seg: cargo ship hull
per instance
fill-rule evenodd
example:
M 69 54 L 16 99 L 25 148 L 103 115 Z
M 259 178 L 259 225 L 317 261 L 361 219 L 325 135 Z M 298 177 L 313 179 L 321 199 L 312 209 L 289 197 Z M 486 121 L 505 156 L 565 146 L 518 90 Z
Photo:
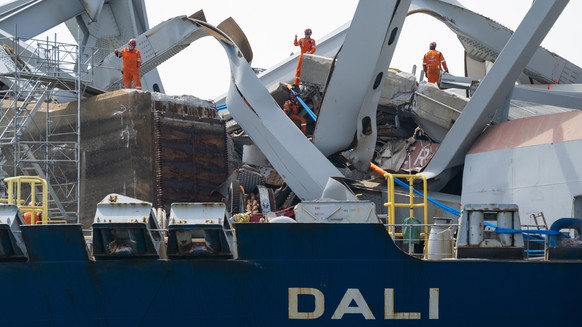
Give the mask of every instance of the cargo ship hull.
M 28 250 L 27 261 L 12 260 L 0 263 L 3 278 L 0 285 L 5 295 L 0 306 L 3 326 L 73 326 L 138 326 L 183 324 L 253 326 L 366 326 L 471 326 L 500 325 L 546 326 L 550 325 L 573 326 L 579 324 L 573 295 L 582 293 L 582 284 L 577 281 L 582 272 L 582 262 L 476 260 L 472 259 L 429 261 L 417 259 L 404 253 L 395 245 L 382 224 L 275 224 L 245 223 L 236 225 L 238 259 L 194 256 L 180 259 L 165 259 L 130 257 L 121 259 L 95 260 L 88 254 L 80 225 L 22 226 L 22 234 Z

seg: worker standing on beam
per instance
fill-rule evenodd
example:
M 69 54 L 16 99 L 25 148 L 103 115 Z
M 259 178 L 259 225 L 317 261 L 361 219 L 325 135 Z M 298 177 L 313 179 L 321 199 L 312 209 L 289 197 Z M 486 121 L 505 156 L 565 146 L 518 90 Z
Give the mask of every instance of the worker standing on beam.
M 429 44 L 429 51 L 424 55 L 423 60 L 423 69 L 427 77 L 429 83 L 438 83 L 438 81 L 441 71 L 449 72 L 445 59 L 441 52 L 437 51 L 436 48 L 437 44 L 434 41 Z
M 136 49 L 136 39 L 130 39 L 128 43 L 128 47 L 123 49 L 119 52 L 116 48 L 113 53 L 118 57 L 123 58 L 122 72 L 124 88 L 132 88 L 132 81 L 135 88 L 141 90 L 141 79 L 140 68 L 142 63 L 140 51 Z
M 297 35 L 295 35 L 294 46 L 299 46 L 301 51 L 298 60 L 296 71 L 296 75 L 294 81 L 294 87 L 298 88 L 300 80 L 301 68 L 302 64 L 303 54 L 306 53 L 313 54 L 316 50 L 316 44 L 315 40 L 311 38 L 312 32 L 311 28 L 307 28 L 304 32 L 305 37 L 298 40 Z

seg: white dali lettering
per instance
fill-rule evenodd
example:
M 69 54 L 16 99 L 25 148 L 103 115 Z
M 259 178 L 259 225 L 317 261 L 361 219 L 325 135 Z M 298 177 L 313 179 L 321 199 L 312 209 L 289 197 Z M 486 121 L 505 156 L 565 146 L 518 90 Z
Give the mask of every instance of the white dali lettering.
M 321 317 L 325 314 L 325 296 L 323 292 L 316 288 L 288 288 L 288 319 L 317 319 Z M 345 315 L 360 315 L 366 320 L 375 320 L 376 318 L 359 289 L 355 288 L 348 288 L 333 313 L 330 319 L 343 319 Z M 393 288 L 384 288 L 384 307 L 383 318 L 386 320 L 416 320 L 421 319 L 421 312 L 394 312 L 395 294 Z M 429 288 L 429 306 L 428 319 L 439 319 L 439 288 Z M 300 298 L 304 301 L 305 307 L 311 308 L 308 310 L 299 311 L 299 306 Z

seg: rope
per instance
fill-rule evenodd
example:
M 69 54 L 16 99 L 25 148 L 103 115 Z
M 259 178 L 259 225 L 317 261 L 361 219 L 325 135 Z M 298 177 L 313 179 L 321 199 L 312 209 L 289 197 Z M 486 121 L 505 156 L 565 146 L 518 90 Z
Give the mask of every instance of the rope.
M 312 111 L 306 104 L 292 87 L 288 84 L 286 84 L 287 88 L 292 92 L 292 94 L 296 95 L 297 100 L 298 100 L 304 109 L 309 115 L 313 120 L 313 121 L 317 121 L 317 117 Z
M 460 211 L 453 208 L 434 199 L 428 196 L 427 197 L 427 201 L 448 212 L 456 216 L 461 216 L 461 212 Z M 394 178 L 394 181 L 399 185 L 406 188 L 408 191 L 411 187 L 397 178 Z M 417 195 L 418 195 L 424 198 L 424 194 L 421 192 L 413 188 L 413 192 Z

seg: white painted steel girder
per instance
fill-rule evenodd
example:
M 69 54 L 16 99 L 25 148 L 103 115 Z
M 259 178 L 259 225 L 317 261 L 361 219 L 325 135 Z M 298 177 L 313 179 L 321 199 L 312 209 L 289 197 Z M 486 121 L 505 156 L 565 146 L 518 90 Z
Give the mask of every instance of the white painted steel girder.
M 227 105 L 234 118 L 243 128 L 267 158 L 271 164 L 301 200 L 311 200 L 320 198 L 327 183 L 329 177 L 344 177 L 339 171 L 303 134 L 287 116 L 275 101 L 256 75 L 241 52 L 235 44 L 227 35 L 217 28 L 204 22 L 191 19 L 210 35 L 215 37 L 224 48 L 229 58 L 232 78 L 227 97 Z
M 553 1 L 535 1 L 515 32 L 503 49 L 496 61 L 455 123 L 445 137 L 438 150 L 423 173 L 428 178 L 434 178 L 446 170 L 462 164 L 469 149 L 492 120 L 497 110 L 502 107 L 508 99 L 518 77 L 532 57 L 544 38 L 567 4 L 569 0 L 555 0 Z
M 495 61 L 509 40 L 513 33 L 510 29 L 489 18 L 473 12 L 457 4 L 457 5 L 437 0 L 412 0 L 410 13 L 422 13 L 427 14 L 442 22 L 456 34 L 463 45 L 468 56 L 475 61 Z M 524 74 L 531 78 L 539 83 L 552 83 L 556 81 L 561 84 L 572 83 L 582 83 L 582 69 L 574 64 L 556 54 L 538 46 L 523 70 Z M 472 77 L 482 78 L 482 75 Z
M 185 16 L 178 16 L 161 23 L 148 31 L 135 37 L 137 43 L 136 47 L 140 50 L 142 57 L 142 66 L 140 70 L 143 75 L 155 69 L 157 66 L 181 51 L 193 42 L 202 37 L 207 36 L 206 32 L 199 29 L 197 25 Z M 95 68 L 93 73 L 93 83 L 96 87 L 107 90 L 115 83 L 121 80 L 121 59 L 116 57 L 112 52 L 106 56 L 101 65 Z
M 78 0 L 52 0 L 34 1 L 19 0 L 12 1 L 4 5 L 0 6 L 0 28 L 13 36 L 17 35 L 22 38 L 32 38 L 72 18 L 85 12 L 85 8 L 82 1 Z
M 144 0 L 110 0 L 106 2 L 102 0 L 15 0 L 0 6 L 0 34 L 5 37 L 17 36 L 23 39 L 30 39 L 62 23 L 66 23 L 73 36 L 79 35 L 81 50 L 86 51 L 81 54 L 82 58 L 93 58 L 93 63 L 87 61 L 86 65 L 100 63 L 103 69 L 103 60 L 111 53 L 106 49 L 112 49 L 120 47 L 126 44 L 128 40 L 146 32 L 149 28 Z M 152 90 L 156 89 L 163 92 L 163 86 L 155 66 L 142 75 L 142 85 L 144 90 Z M 97 80 L 107 79 L 107 75 L 113 71 L 115 66 L 109 66 L 96 74 L 102 73 L 109 70 L 104 76 L 96 76 Z M 101 51 L 95 52 L 95 48 L 101 48 Z M 120 78 L 120 72 L 116 71 L 117 77 Z M 20 49 L 19 53 L 26 50 Z
M 368 128 L 372 130 L 370 136 L 375 143 L 375 116 L 382 84 L 382 76 L 386 73 L 395 48 L 400 31 L 411 1 L 394 1 L 360 1 L 341 50 L 337 57 L 337 63 L 326 90 L 313 138 L 313 142 L 326 156 L 347 148 L 352 142 L 357 131 L 358 139 L 363 142 L 365 148 L 369 148 L 371 142 L 363 138 L 363 117 L 370 119 Z M 360 153 L 359 156 L 367 157 L 366 168 L 372 156 Z
M 512 94 L 512 99 L 520 100 L 537 103 L 575 109 L 582 109 L 582 84 L 549 84 L 547 85 L 516 85 Z

